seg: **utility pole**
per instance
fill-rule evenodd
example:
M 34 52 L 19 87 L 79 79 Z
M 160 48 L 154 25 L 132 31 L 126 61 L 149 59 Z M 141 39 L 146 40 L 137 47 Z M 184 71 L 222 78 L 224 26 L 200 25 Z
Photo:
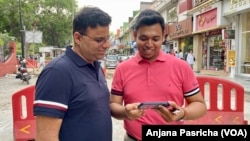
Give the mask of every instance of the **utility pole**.
M 21 0 L 19 0 L 19 12 L 20 26 L 21 41 L 21 45 L 22 57 L 23 59 L 25 57 L 24 52 L 24 34 L 23 23 L 22 19 L 21 6 Z

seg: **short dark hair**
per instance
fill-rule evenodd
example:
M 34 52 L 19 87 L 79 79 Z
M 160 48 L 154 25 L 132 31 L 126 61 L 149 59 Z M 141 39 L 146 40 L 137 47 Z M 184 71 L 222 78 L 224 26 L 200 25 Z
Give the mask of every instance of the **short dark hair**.
M 110 25 L 112 20 L 111 16 L 97 7 L 84 7 L 78 11 L 73 20 L 73 33 L 78 32 L 79 32 L 83 34 L 85 33 L 88 27 L 94 28 L 98 26 L 108 26 Z
M 153 25 L 159 23 L 161 27 L 163 32 L 164 32 L 165 27 L 165 23 L 163 18 L 160 13 L 154 10 L 150 9 L 146 9 L 142 11 L 141 11 L 138 16 L 136 20 L 136 22 L 134 28 L 137 31 L 141 26 L 145 26 L 146 24 L 146 26 Z

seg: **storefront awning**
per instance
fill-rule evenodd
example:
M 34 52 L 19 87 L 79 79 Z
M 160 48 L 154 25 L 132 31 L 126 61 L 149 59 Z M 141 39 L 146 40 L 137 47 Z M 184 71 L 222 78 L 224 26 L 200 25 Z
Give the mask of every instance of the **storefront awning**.
M 203 3 L 196 7 L 195 7 L 187 12 L 187 14 L 192 14 L 205 8 L 212 5 L 213 4 L 219 1 L 222 1 L 220 0 L 210 0 L 208 1 Z
M 229 25 L 218 25 L 220 26 L 216 26 L 202 30 L 195 32 L 191 33 L 194 34 L 198 34 L 210 31 L 214 30 L 219 29 L 225 28 L 231 26 Z

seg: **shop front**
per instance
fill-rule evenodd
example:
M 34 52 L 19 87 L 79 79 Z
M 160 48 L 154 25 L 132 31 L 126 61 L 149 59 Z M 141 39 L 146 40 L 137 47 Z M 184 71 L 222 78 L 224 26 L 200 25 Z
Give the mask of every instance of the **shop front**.
M 211 31 L 204 34 L 203 33 L 202 44 L 202 69 L 207 70 L 214 70 L 218 71 L 221 70 L 225 70 L 226 72 L 226 55 L 227 47 L 225 46 L 225 42 L 226 41 L 222 40 L 221 28 L 217 30 Z
M 244 75 L 249 75 L 250 77 L 250 21 L 249 23 L 250 16 L 250 12 L 246 12 L 248 13 L 244 13 L 241 15 L 242 29 L 241 27 L 240 38 L 241 36 L 240 41 L 240 54 L 239 61 L 238 61 L 240 65 L 239 66 L 239 72 Z
M 197 65 L 198 66 L 196 71 L 200 71 L 204 70 L 213 72 L 216 73 L 213 71 L 218 71 L 227 72 L 227 65 L 226 61 L 227 55 L 227 50 L 231 48 L 230 47 L 228 43 L 228 41 L 222 39 L 222 30 L 227 28 L 231 28 L 230 21 L 226 18 L 222 16 L 222 7 L 223 3 L 218 1 L 219 2 L 213 3 L 207 3 L 207 5 L 202 5 L 194 8 L 191 12 L 193 12 L 194 23 L 193 27 L 194 41 L 194 45 L 196 45 L 193 50 L 197 50 L 197 54 L 194 55 L 198 56 L 199 61 L 200 60 Z
M 235 76 L 246 77 L 250 77 L 250 19 L 250 1 L 246 0 L 238 0 L 236 1 L 227 1 L 225 2 L 224 11 L 224 17 L 228 17 L 227 18 L 232 20 L 232 25 L 234 26 L 235 34 L 235 46 L 234 50 L 236 51 L 236 60 L 235 71 L 230 75 Z
M 192 19 L 193 18 L 189 17 L 188 18 L 182 21 L 174 23 L 170 25 L 168 25 L 168 32 L 167 41 L 168 43 L 172 43 L 172 48 L 176 50 L 174 51 L 179 51 L 181 49 L 183 53 L 187 53 L 191 48 L 191 50 L 193 49 L 193 45 L 192 28 L 193 22 L 192 24 Z

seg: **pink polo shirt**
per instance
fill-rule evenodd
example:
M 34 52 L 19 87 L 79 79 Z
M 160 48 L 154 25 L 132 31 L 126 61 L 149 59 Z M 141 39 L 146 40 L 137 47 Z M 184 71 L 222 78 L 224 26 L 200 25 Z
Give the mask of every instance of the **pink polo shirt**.
M 150 64 L 148 61 L 141 58 L 139 54 L 136 54 L 136 56 L 118 65 L 115 71 L 112 84 L 111 90 L 111 94 L 116 95 L 123 96 L 124 104 L 141 102 L 160 101 L 175 101 L 179 106 L 183 105 L 184 101 L 184 97 L 186 97 L 197 94 L 199 91 L 199 86 L 196 78 L 193 72 L 188 64 L 183 60 L 175 57 L 171 55 L 165 53 L 161 51 L 158 57 L 155 61 Z M 127 133 L 140 140 L 142 136 L 142 124 L 168 124 L 159 114 L 152 110 L 146 110 L 145 116 L 133 121 L 129 120 L 124 120 L 124 127 Z M 183 124 L 180 122 L 174 122 L 173 124 Z

